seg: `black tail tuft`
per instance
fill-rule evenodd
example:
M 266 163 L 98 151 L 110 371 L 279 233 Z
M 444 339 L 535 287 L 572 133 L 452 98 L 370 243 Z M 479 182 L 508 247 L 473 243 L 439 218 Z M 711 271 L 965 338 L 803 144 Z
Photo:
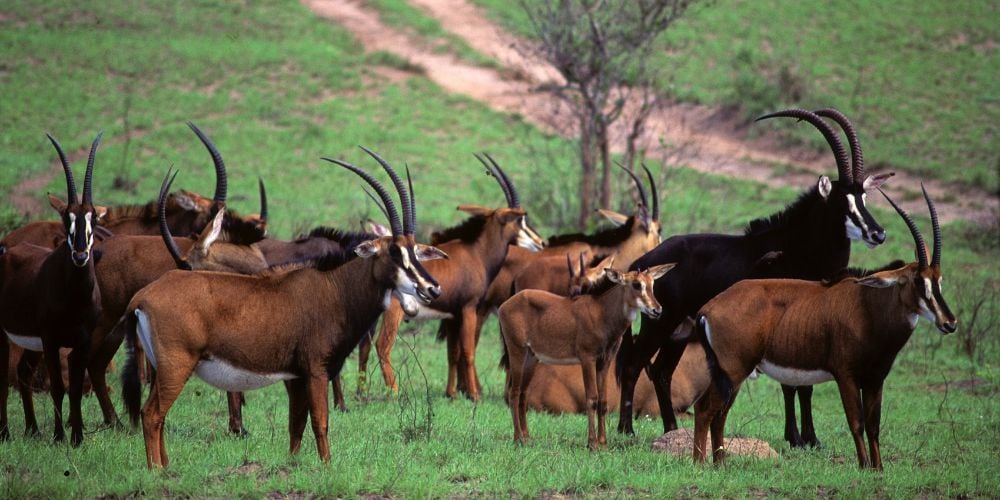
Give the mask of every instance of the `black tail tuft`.
M 115 327 L 114 329 L 125 328 L 127 359 L 121 376 L 123 401 L 128 413 L 133 428 L 137 427 L 139 423 L 142 389 L 138 369 L 138 359 L 135 348 L 136 336 L 136 317 L 133 311 L 128 311 Z
M 731 405 L 734 394 L 732 382 L 726 373 L 722 370 L 717 357 L 709 342 L 707 332 L 707 318 L 703 315 L 699 315 L 696 320 L 695 332 L 705 352 L 706 357 L 712 380 L 717 390 L 726 402 L 726 406 Z

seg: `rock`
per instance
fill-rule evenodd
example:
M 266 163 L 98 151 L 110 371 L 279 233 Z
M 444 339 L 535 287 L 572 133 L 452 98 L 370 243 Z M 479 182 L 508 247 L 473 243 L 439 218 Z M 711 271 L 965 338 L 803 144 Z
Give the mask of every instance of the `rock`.
M 691 457 L 693 453 L 693 429 L 686 428 L 671 431 L 654 440 L 652 446 L 654 451 L 669 453 L 678 456 Z M 724 441 L 724 447 L 730 456 L 754 456 L 760 458 L 778 458 L 778 454 L 766 441 L 750 438 L 731 438 L 727 437 Z

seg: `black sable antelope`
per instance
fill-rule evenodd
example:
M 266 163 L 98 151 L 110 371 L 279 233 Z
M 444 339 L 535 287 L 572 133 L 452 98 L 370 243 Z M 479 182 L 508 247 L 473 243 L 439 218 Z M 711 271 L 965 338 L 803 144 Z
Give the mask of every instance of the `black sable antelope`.
M 9 340 L 25 349 L 25 366 L 33 366 L 40 352 L 45 359 L 54 407 L 54 439 L 59 442 L 65 438 L 62 414 L 62 403 L 66 390 L 62 379 L 59 348 L 72 348 L 69 358 L 69 382 L 71 443 L 76 447 L 83 441 L 83 425 L 80 407 L 85 369 L 89 360 L 90 338 L 100 313 L 100 297 L 91 250 L 96 222 L 101 214 L 92 202 L 92 175 L 96 152 L 101 137 L 99 133 L 90 148 L 81 201 L 78 197 L 72 170 L 60 145 L 52 136 L 48 136 L 59 156 L 67 180 L 68 197 L 66 202 L 53 195 L 49 196 L 50 204 L 61 216 L 63 230 L 67 236 L 66 242 L 53 249 L 27 244 L 15 246 L 4 255 L 0 275 L 0 325 L 7 335 L 0 343 L 0 424 L 0 440 L 9 438 L 6 406 L 8 389 L 7 372 Z M 30 392 L 30 374 L 18 373 L 28 434 L 38 434 Z
M 885 232 L 866 209 L 866 191 L 877 188 L 892 174 L 865 176 L 862 153 L 856 132 L 845 116 L 832 108 L 814 112 L 792 109 L 765 115 L 757 120 L 775 117 L 790 117 L 809 122 L 821 132 L 833 150 L 840 177 L 834 181 L 826 176 L 820 177 L 816 185 L 779 213 L 750 222 L 744 235 L 698 234 L 673 236 L 633 263 L 631 269 L 643 269 L 669 262 L 677 262 L 677 268 L 655 284 L 655 296 L 664 305 L 665 313 L 659 318 L 642 317 L 641 330 L 633 342 L 627 334 L 619 354 L 619 366 L 622 389 L 618 431 L 632 434 L 632 398 L 637 377 L 654 354 L 660 351 L 650 372 L 661 408 L 670 408 L 670 379 L 689 338 L 672 338 L 672 334 L 686 317 L 693 317 L 702 305 L 737 281 L 747 278 L 791 278 L 821 280 L 848 266 L 851 240 L 861 240 L 871 248 L 885 241 Z M 811 387 L 802 392 L 805 442 L 819 444 L 812 427 L 808 401 Z M 837 133 L 821 117 L 831 118 L 844 129 L 849 141 L 852 157 L 851 164 Z M 786 438 L 795 446 L 803 446 L 803 440 L 795 429 L 794 412 L 786 417 Z M 663 412 L 664 431 L 676 429 L 676 420 L 671 412 Z M 792 397 L 792 388 L 785 391 L 787 401 Z
M 439 249 L 414 242 L 415 211 L 404 191 L 399 190 L 404 215 L 402 221 L 388 192 L 366 172 L 346 162 L 329 160 L 358 174 L 376 190 L 390 216 L 391 236 L 370 240 L 355 247 L 359 257 L 330 270 L 321 267 L 252 276 L 217 273 L 170 272 L 135 295 L 117 328 L 124 328 L 130 346 L 139 338 L 156 370 L 156 377 L 141 413 L 148 467 L 168 466 L 163 434 L 165 416 L 192 373 L 226 391 L 244 391 L 284 381 L 289 398 L 290 453 L 297 454 L 308 417 L 311 421 L 320 459 L 329 462 L 327 384 L 339 373 L 345 360 L 384 309 L 390 295 L 398 299 L 407 315 L 417 314 L 418 302 L 427 303 L 442 293 L 436 281 L 419 262 L 446 257 Z M 133 425 L 138 422 L 141 390 L 132 348 L 123 375 L 123 394 Z M 395 175 L 388 163 L 380 162 L 387 171 Z
M 880 271 L 865 277 L 822 282 L 781 279 L 745 280 L 734 285 L 707 303 L 699 312 L 697 335 L 705 348 L 714 383 L 696 404 L 693 456 L 696 462 L 705 461 L 707 433 L 711 430 L 713 459 L 717 463 L 724 458 L 723 431 L 727 414 L 743 380 L 756 368 L 783 383 L 818 383 L 834 380 L 837 384 L 856 450 L 859 466 L 882 470 L 879 438 L 883 384 L 897 355 L 912 335 L 919 317 L 932 321 L 943 334 L 955 332 L 956 321 L 941 293 L 941 235 L 934 204 L 923 191 L 931 217 L 934 239 L 933 256 L 929 260 L 923 239 L 911 218 L 890 199 L 886 197 L 906 223 L 914 239 L 917 261 L 891 270 Z M 865 433 L 868 437 L 868 454 L 864 445 Z

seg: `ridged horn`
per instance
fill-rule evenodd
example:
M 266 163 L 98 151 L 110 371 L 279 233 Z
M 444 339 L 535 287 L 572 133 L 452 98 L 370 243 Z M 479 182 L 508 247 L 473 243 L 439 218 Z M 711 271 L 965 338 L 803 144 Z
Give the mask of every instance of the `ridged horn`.
M 162 183 L 158 197 L 158 217 L 160 233 L 165 244 L 178 269 L 187 270 L 192 269 L 189 263 L 183 259 L 170 231 L 166 216 L 166 200 L 171 186 L 179 171 L 172 171 L 172 167 L 168 171 Z
M 659 201 L 658 192 L 654 178 L 647 166 L 642 162 L 642 166 L 647 176 L 650 183 L 652 200 L 652 221 L 659 221 Z
M 639 193 L 640 201 L 644 208 L 649 209 L 650 207 L 648 200 L 647 194 L 639 177 L 633 172 L 624 166 L 620 163 L 616 162 L 616 165 L 628 174 L 632 179 Z
M 395 205 L 386 189 L 375 179 L 371 175 L 357 167 L 349 163 L 339 160 L 323 157 L 322 159 L 340 166 L 353 172 L 366 181 L 378 194 L 382 201 L 384 207 L 387 212 L 390 227 L 393 237 L 403 235 L 403 226 L 398 212 Z
M 929 209 L 932 226 L 933 236 L 933 251 L 931 261 L 931 266 L 938 267 L 940 266 L 942 240 L 937 211 L 935 206 L 922 183 L 921 184 L 922 192 Z
M 844 114 L 837 110 L 832 108 L 827 108 L 814 111 L 818 115 L 832 119 L 840 126 L 847 136 L 849 145 L 851 152 L 852 176 L 854 183 L 861 183 L 865 181 L 864 162 L 863 153 L 861 148 L 859 139 L 855 128 L 848 118 Z
M 926 252 L 926 246 L 923 238 L 911 217 L 901 208 L 881 189 L 879 190 L 897 212 L 903 219 L 907 225 L 913 237 L 917 248 L 916 252 L 920 269 L 923 270 L 928 267 L 928 258 Z
M 491 156 L 489 153 L 484 152 L 485 156 L 499 173 L 508 192 L 509 192 L 510 200 L 508 206 L 510 208 L 519 208 L 521 207 L 519 195 L 513 183 L 496 161 Z
M 506 203 L 508 207 L 514 207 L 514 201 L 508 186 L 499 172 L 497 172 L 495 168 L 478 154 L 474 152 L 474 156 L 487 170 L 487 174 L 495 179 L 500 186 L 504 194 Z
M 358 146 L 364 151 L 378 162 L 389 175 L 397 191 L 401 204 L 403 213 L 402 224 L 403 229 L 402 233 L 406 235 L 413 235 L 413 231 L 414 221 L 412 208 L 406 190 L 406 188 L 401 179 L 389 163 L 377 154 L 363 146 Z
M 267 198 L 265 186 L 262 177 L 258 177 L 259 185 L 260 209 L 260 220 L 262 224 L 267 224 L 268 213 Z
M 67 202 L 71 205 L 78 203 L 77 198 L 77 191 L 73 174 L 65 154 L 58 141 L 51 134 L 46 134 L 46 135 L 56 150 L 62 165 L 67 184 Z
M 224 162 L 220 153 L 212 141 L 192 122 L 188 121 L 187 124 L 195 133 L 209 152 L 212 158 L 216 173 L 216 188 L 213 197 L 213 201 L 216 208 L 225 205 L 228 191 L 228 181 Z
M 775 117 L 791 117 L 809 122 L 821 132 L 833 151 L 836 161 L 838 169 L 839 179 L 840 183 L 850 184 L 854 182 L 853 173 L 849 164 L 847 154 L 836 132 L 819 116 L 809 111 L 800 109 L 789 109 L 769 114 L 756 118 L 754 122 Z
M 410 172 L 407 163 L 404 163 L 407 184 L 409 193 L 410 211 L 411 222 L 410 223 L 410 230 L 411 234 L 415 233 L 416 227 L 416 220 L 415 197 Z
M 96 157 L 96 152 L 104 131 L 100 131 L 95 138 L 90 149 L 85 176 L 82 196 L 84 204 L 92 205 L 92 187 L 93 169 Z

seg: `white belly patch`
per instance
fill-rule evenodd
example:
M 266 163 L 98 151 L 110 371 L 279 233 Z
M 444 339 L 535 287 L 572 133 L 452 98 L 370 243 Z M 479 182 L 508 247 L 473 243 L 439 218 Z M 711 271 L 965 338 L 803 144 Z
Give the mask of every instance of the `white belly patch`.
M 833 375 L 827 371 L 821 370 L 806 370 L 779 366 L 770 362 L 765 359 L 760 362 L 757 369 L 772 378 L 785 385 L 798 386 L 809 386 L 833 380 Z
M 11 342 L 26 350 L 39 352 L 43 351 L 42 339 L 39 337 L 17 335 L 4 331 Z
M 231 392 L 240 392 L 262 388 L 280 381 L 296 378 L 293 374 L 281 372 L 277 373 L 257 373 L 239 368 L 221 359 L 207 359 L 199 362 L 195 370 L 196 375 L 210 385 Z
M 157 364 L 156 355 L 152 345 L 151 338 L 152 332 L 150 323 L 147 315 L 140 309 L 136 309 L 135 314 L 137 318 L 136 332 L 142 345 L 146 357 L 154 368 L 157 369 Z

